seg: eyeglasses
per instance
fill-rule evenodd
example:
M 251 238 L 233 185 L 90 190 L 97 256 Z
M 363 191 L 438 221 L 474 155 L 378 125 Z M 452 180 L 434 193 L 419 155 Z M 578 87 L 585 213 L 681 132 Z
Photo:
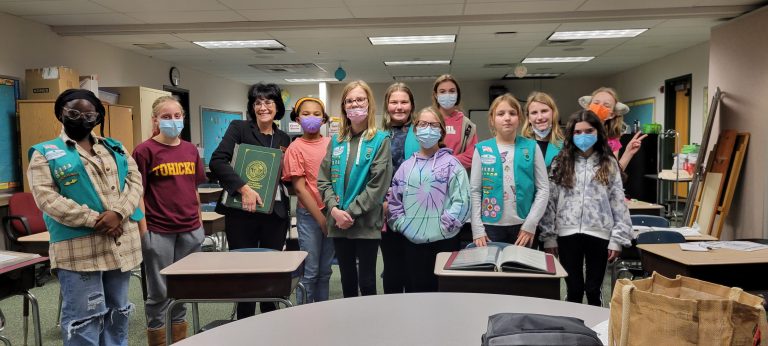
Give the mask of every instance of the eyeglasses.
M 256 109 L 261 108 L 259 107 L 265 106 L 266 108 L 270 108 L 274 106 L 275 104 L 276 103 L 272 100 L 266 100 L 260 101 L 262 100 L 258 100 L 254 102 L 253 107 Z
M 352 105 L 356 103 L 361 105 L 367 103 L 368 99 L 364 97 L 358 97 L 360 98 L 352 99 L 346 99 L 344 100 L 344 104 L 348 106 Z
M 423 121 L 419 121 L 416 123 L 416 127 L 424 129 L 425 128 L 430 127 L 434 129 L 439 129 L 441 128 L 441 124 L 438 122 L 431 122 Z
M 82 112 L 78 110 L 64 107 L 64 115 L 69 119 L 74 120 L 78 120 L 84 117 L 86 121 L 93 121 L 97 119 L 101 114 L 97 112 Z

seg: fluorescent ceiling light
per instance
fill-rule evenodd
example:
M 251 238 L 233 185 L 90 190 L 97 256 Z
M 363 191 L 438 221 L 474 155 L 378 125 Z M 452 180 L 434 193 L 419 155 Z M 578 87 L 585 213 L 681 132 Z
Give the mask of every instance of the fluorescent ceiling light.
M 431 36 L 401 36 L 379 37 L 368 37 L 368 38 L 372 45 L 392 45 L 415 44 L 449 43 L 454 43 L 457 35 L 433 35 Z
M 449 65 L 451 62 L 451 60 L 417 60 L 413 61 L 386 61 L 383 63 L 387 66 L 406 65 Z
M 285 46 L 281 43 L 275 40 L 270 39 L 268 40 L 258 40 L 236 41 L 197 41 L 193 42 L 193 43 L 208 49 L 240 48 L 284 48 Z
M 298 83 L 320 82 L 334 82 L 338 81 L 337 79 L 333 78 L 287 78 L 286 77 L 285 82 Z
M 527 58 L 522 61 L 523 64 L 546 63 L 560 63 L 581 62 L 585 62 L 594 59 L 594 57 L 544 57 L 540 58 Z
M 527 74 L 521 78 L 552 78 L 562 75 L 562 73 L 527 73 Z M 512 73 L 508 73 L 510 74 L 506 74 L 503 78 L 508 79 L 517 79 L 521 77 L 516 76 Z
M 551 41 L 566 40 L 589 39 L 617 38 L 628 37 L 635 37 L 648 30 L 647 28 L 645 29 L 632 29 L 610 30 L 600 30 L 578 31 L 569 31 L 555 32 L 547 39 Z

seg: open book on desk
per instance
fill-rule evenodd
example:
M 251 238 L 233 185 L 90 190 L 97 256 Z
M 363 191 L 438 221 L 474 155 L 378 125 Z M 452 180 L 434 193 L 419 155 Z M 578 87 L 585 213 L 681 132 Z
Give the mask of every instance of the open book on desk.
M 4 268 L 36 258 L 41 257 L 39 254 L 18 252 L 8 251 L 4 251 L 0 250 L 0 267 Z
M 458 251 L 454 251 L 446 263 L 444 269 L 449 270 L 477 270 L 515 272 L 527 272 L 549 274 L 555 275 L 556 269 L 554 256 L 543 252 L 525 247 L 513 245 L 509 245 L 505 247 L 489 246 L 464 249 Z

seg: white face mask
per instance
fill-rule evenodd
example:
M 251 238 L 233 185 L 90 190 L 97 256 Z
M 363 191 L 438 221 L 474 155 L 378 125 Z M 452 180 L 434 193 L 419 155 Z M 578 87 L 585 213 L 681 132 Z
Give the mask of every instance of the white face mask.
M 452 108 L 456 103 L 458 99 L 458 94 L 456 93 L 446 93 L 444 94 L 438 94 L 437 97 L 438 104 L 443 108 L 446 109 Z
M 541 130 L 540 130 L 534 127 L 532 127 L 533 132 L 534 132 L 537 137 L 543 139 L 547 137 L 551 131 L 551 126 L 550 126 L 545 129 Z

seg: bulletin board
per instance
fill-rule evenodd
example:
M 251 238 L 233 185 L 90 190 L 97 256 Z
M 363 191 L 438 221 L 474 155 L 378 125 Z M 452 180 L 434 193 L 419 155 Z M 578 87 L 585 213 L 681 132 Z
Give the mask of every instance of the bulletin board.
M 631 109 L 624 117 L 624 123 L 631 127 L 635 122 L 637 120 L 641 126 L 645 124 L 650 124 L 654 122 L 655 106 L 655 98 L 651 97 L 651 98 L 644 99 L 627 102 L 625 104 Z
M 13 79 L 0 77 L 0 153 L 4 153 L 0 158 L 0 191 L 13 189 L 19 185 L 21 178 L 19 170 L 20 165 L 19 158 L 19 142 L 17 124 L 17 115 L 16 102 L 20 96 L 19 79 Z
M 201 118 L 201 140 L 204 150 L 204 155 L 203 157 L 205 165 L 208 165 L 213 151 L 217 148 L 223 137 L 230 123 L 234 120 L 243 120 L 243 113 L 238 111 L 226 111 L 208 108 L 201 106 L 200 110 Z

